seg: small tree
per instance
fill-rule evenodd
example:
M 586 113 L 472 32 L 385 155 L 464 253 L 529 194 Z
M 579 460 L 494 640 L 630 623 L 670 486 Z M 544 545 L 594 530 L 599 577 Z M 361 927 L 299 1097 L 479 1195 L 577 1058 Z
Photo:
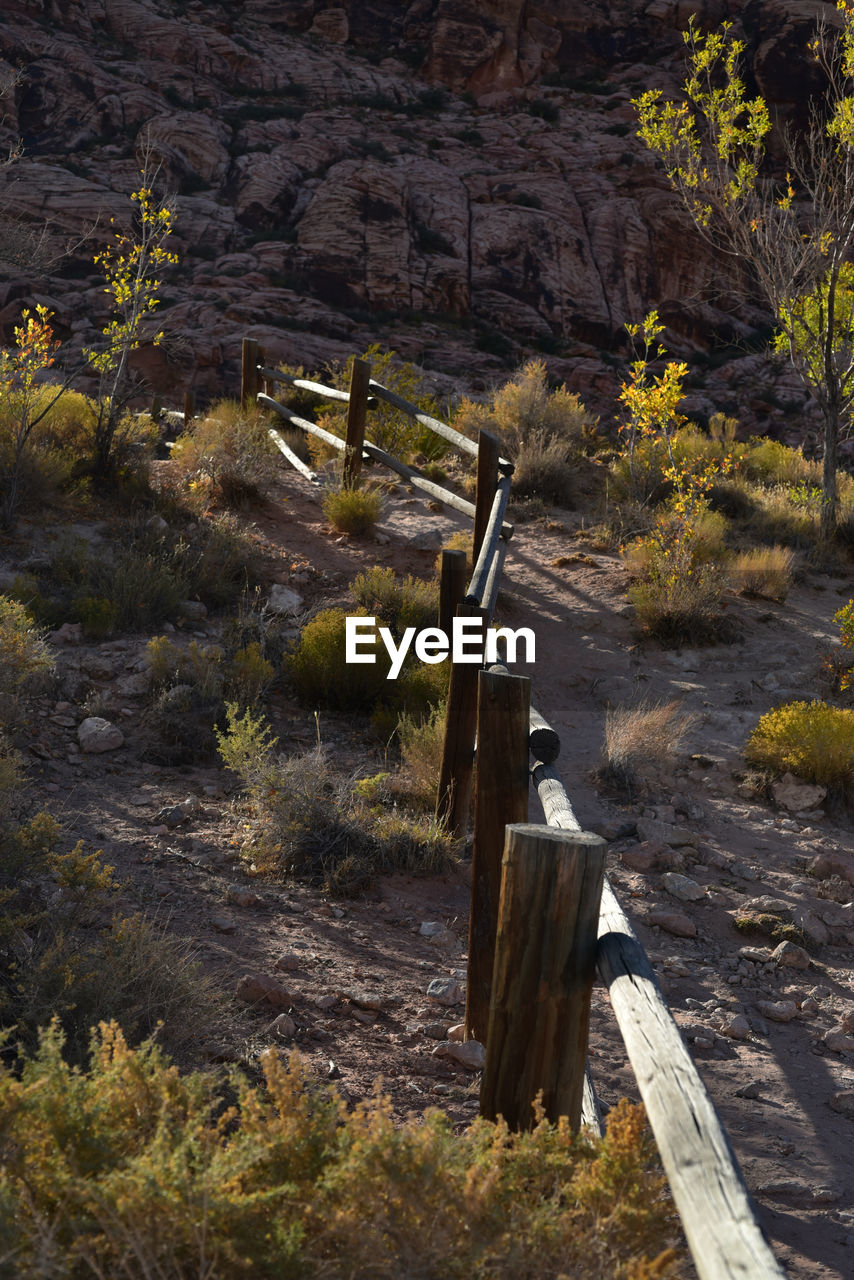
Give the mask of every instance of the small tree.
M 854 268 L 849 261 L 854 253 L 854 3 L 840 0 L 838 30 L 821 23 L 807 51 L 825 73 L 826 89 L 821 99 L 812 101 L 806 128 L 784 130 L 785 176 L 769 177 L 766 146 L 772 120 L 762 97 L 748 99 L 741 71 L 744 43 L 732 37 L 730 25 L 704 36 L 691 24 L 684 37 L 688 48 L 688 71 L 681 103 L 666 102 L 659 90 L 650 90 L 635 101 L 640 123 L 639 136 L 662 161 L 668 177 L 705 239 L 748 269 L 760 293 L 773 312 L 778 327 L 775 348 L 787 354 L 816 401 L 823 419 L 822 535 L 830 536 L 838 519 L 837 463 L 839 439 L 849 430 L 854 402 Z
M 98 417 L 94 431 L 93 474 L 96 481 L 104 481 L 113 469 L 116 432 L 130 397 L 129 356 L 146 340 L 157 346 L 163 338 L 162 332 L 146 333 L 145 322 L 160 301 L 157 295 L 161 283 L 157 275 L 165 266 L 177 263 L 178 259 L 165 245 L 173 229 L 174 213 L 167 203 L 157 201 L 152 190 L 152 176 L 147 159 L 141 172 L 142 184 L 130 197 L 137 207 L 133 232 L 116 232 L 112 243 L 94 257 L 94 262 L 104 270 L 107 292 L 112 298 L 114 317 L 102 331 L 106 344 L 101 351 L 87 350 L 83 354 L 101 376 Z
M 60 344 L 54 337 L 50 322 L 51 314 L 45 306 L 37 305 L 34 313 L 28 309 L 22 313 L 22 324 L 14 328 L 15 348 L 0 350 L 0 527 L 8 531 L 14 529 L 30 439 L 35 429 L 67 388 L 67 381 L 59 386 L 44 388 L 41 376 L 53 365 L 55 353 Z

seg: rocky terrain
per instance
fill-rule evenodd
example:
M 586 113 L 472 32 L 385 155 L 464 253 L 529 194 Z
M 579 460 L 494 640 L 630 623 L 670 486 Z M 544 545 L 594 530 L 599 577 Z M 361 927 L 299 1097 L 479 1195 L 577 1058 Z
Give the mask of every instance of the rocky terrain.
M 4 138 L 23 144 L 23 157 L 0 174 L 4 211 L 49 232 L 39 266 L 8 266 L 0 291 L 0 338 L 8 341 L 23 304 L 38 298 L 54 309 L 68 359 L 95 338 L 106 318 L 103 282 L 91 260 L 114 218 L 127 222 L 141 148 L 148 140 L 176 206 L 179 265 L 164 281 L 159 319 L 168 340 L 136 361 L 153 388 L 192 386 L 204 397 L 235 387 L 242 335 L 258 337 L 270 359 L 316 367 L 378 341 L 422 365 L 441 395 L 483 389 L 531 352 L 545 354 L 552 375 L 609 415 L 626 356 L 625 327 L 655 305 L 667 323 L 670 348 L 692 360 L 690 411 L 735 413 L 746 427 L 802 436 L 811 422 L 795 378 L 759 355 L 768 336 L 767 317 L 728 291 L 733 278 L 694 235 L 637 137 L 631 99 L 647 87 L 676 88 L 682 67 L 681 31 L 693 9 L 708 23 L 731 18 L 747 40 L 752 75 L 783 121 L 798 111 L 810 80 L 802 49 L 817 13 L 834 7 L 805 0 L 766 0 L 747 7 L 719 0 L 696 5 L 640 0 L 572 4 L 502 0 L 465 8 L 447 0 L 329 5 L 323 0 L 246 0 L 240 5 L 156 0 L 8 0 L 0 27 L 0 72 L 21 74 L 5 101 Z M 12 259 L 23 238 L 13 226 L 5 242 Z
M 728 597 L 735 642 L 703 649 L 666 651 L 636 639 L 621 561 L 587 540 L 580 516 L 560 511 L 517 529 L 508 558 L 501 608 L 508 624 L 533 626 L 538 640 L 531 695 L 562 735 L 559 768 L 583 826 L 609 837 L 608 872 L 658 972 L 662 987 L 724 1122 L 775 1250 L 793 1280 L 840 1280 L 850 1274 L 854 1245 L 854 1186 L 849 1165 L 854 1115 L 854 848 L 850 820 L 824 807 L 822 789 L 783 785 L 770 804 L 746 780 L 741 748 L 759 715 L 777 703 L 822 692 L 822 660 L 834 643 L 833 614 L 850 589 L 845 579 L 813 574 L 794 588 L 785 605 Z M 33 800 L 46 801 L 63 823 L 62 844 L 101 848 L 125 881 L 128 900 L 192 942 L 205 971 L 231 1002 L 219 1023 L 201 1029 L 191 1055 L 253 1065 L 266 1045 L 299 1049 L 320 1079 L 332 1078 L 352 1102 L 369 1095 L 379 1074 L 399 1116 L 439 1103 L 461 1126 L 477 1113 L 478 1063 L 464 1061 L 453 1029 L 462 1018 L 466 969 L 469 862 L 437 880 L 393 876 L 360 900 L 328 898 L 302 883 L 276 884 L 254 875 L 241 806 L 231 777 L 217 766 L 169 767 L 145 761 L 146 636 L 89 643 L 68 625 L 53 637 L 58 680 L 37 706 L 24 737 Z M 429 575 L 437 547 L 458 522 L 400 491 L 391 499 L 376 540 L 339 537 L 324 522 L 315 492 L 296 476 L 283 474 L 268 502 L 252 513 L 252 531 L 266 557 L 270 594 L 295 617 L 340 594 L 359 569 L 375 563 Z M 606 709 L 642 697 L 678 700 L 696 718 L 678 758 L 653 765 L 631 803 L 604 793 L 596 782 Z M 590 1049 L 593 1078 L 605 1108 L 637 1088 L 603 989 L 595 988 Z M 360 721 L 321 714 L 319 733 L 342 769 L 369 775 L 386 766 L 383 752 Z M 283 690 L 273 694 L 267 710 L 284 751 L 308 751 L 317 742 L 316 718 Z M 70 530 L 43 531 L 23 523 L 19 540 L 4 547 L 2 573 L 14 576 Z M 199 611 L 170 634 L 216 640 L 221 623 Z M 734 921 L 763 917 L 799 940 L 777 943 L 759 930 L 739 931 Z M 103 543 L 110 524 L 82 522 L 69 532 Z

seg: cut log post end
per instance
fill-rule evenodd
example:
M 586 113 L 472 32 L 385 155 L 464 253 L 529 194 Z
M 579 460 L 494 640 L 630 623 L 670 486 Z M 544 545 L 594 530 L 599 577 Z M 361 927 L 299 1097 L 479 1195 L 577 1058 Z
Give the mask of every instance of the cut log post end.
M 586 1062 L 589 1013 L 606 842 L 594 833 L 561 831 L 528 823 L 507 826 L 485 1067 L 481 1096 L 481 1114 L 490 1119 L 501 1114 L 512 1128 L 530 1128 L 535 1098 L 541 1093 L 546 1116 L 554 1121 L 565 1114 L 575 1130 L 580 1126 Z

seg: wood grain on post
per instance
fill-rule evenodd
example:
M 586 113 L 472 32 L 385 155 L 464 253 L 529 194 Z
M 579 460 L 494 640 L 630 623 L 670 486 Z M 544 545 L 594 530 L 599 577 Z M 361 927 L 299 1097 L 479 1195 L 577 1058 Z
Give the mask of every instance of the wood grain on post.
M 566 1115 L 574 1130 L 580 1126 L 587 1049 L 590 1001 L 596 954 L 596 938 L 606 845 L 602 837 L 584 832 L 563 832 L 537 824 L 509 825 L 506 833 L 486 1059 L 481 1092 L 481 1115 L 492 1120 L 502 1114 L 512 1129 L 528 1129 L 534 1121 L 533 1102 L 540 1091 L 546 1116 L 553 1122 Z
M 560 739 L 558 734 L 532 705 L 529 709 L 528 732 L 528 749 L 538 763 L 549 764 L 558 758 L 560 747 Z M 493 663 L 487 670 L 503 674 L 510 674 L 507 667 L 501 663 Z M 549 823 L 549 825 L 561 825 L 559 824 Z
M 772 1254 L 753 1213 L 750 1198 L 723 1127 L 663 997 L 650 964 L 606 877 L 602 895 L 597 965 L 608 992 L 699 1276 L 704 1280 L 783 1280 L 784 1274 Z
M 438 620 L 438 625 L 447 635 L 451 634 L 452 624 L 457 608 L 462 601 L 465 594 L 466 578 L 466 555 L 464 551 L 444 548 L 441 554 L 441 563 Z
M 259 362 L 259 345 L 256 339 L 244 338 L 242 345 L 241 383 L 241 405 L 244 409 L 250 406 L 254 406 L 259 388 L 258 366 Z
M 354 358 L 350 384 L 346 434 L 346 443 L 342 479 L 343 487 L 349 489 L 356 487 L 361 469 L 367 409 L 368 386 L 370 382 L 371 363 L 359 358 Z
M 478 672 L 477 741 L 475 781 L 475 810 L 466 1013 L 466 1038 L 486 1043 L 489 1015 L 501 879 L 501 868 L 506 826 L 528 822 L 529 775 L 528 770 L 528 726 L 530 681 L 527 677 L 482 670 Z
M 184 421 L 185 427 L 189 425 L 195 417 L 196 411 L 196 402 L 195 393 L 192 389 L 188 389 L 185 393 L 184 398 Z
M 498 470 L 500 453 L 498 439 L 489 432 L 482 430 L 478 432 L 477 475 L 472 561 L 476 566 L 487 528 L 498 483 Z
M 437 796 L 436 819 L 444 823 L 455 838 L 464 838 L 468 823 L 476 732 L 478 672 L 479 663 L 452 663 L 448 693 L 445 728 Z M 475 606 L 459 604 L 456 617 L 483 617 L 483 611 Z

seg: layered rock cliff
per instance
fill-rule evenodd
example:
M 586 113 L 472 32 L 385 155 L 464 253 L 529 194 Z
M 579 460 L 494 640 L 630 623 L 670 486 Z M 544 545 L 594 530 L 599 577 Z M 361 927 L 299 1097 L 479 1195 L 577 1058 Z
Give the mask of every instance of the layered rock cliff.
M 833 8 L 810 0 L 759 0 L 747 6 L 728 0 L 573 0 L 415 0 L 407 6 L 384 0 L 247 0 L 233 4 L 147 0 L 7 0 L 0 30 L 0 58 L 21 77 L 6 99 L 5 139 L 23 141 L 24 157 L 0 174 L 4 207 L 31 225 L 47 224 L 56 246 L 91 230 L 91 239 L 51 266 L 7 267 L 0 285 L 0 340 L 8 341 L 24 301 L 45 300 L 54 310 L 72 351 L 92 342 L 106 317 L 103 281 L 90 261 L 111 220 L 127 221 L 141 148 L 148 142 L 161 165 L 160 181 L 175 194 L 178 270 L 164 282 L 161 315 L 168 341 L 144 354 L 143 366 L 154 387 L 211 393 L 236 386 L 241 335 L 259 337 L 271 357 L 312 367 L 378 341 L 423 364 L 441 388 L 483 388 L 532 353 L 544 353 L 554 374 L 606 412 L 626 357 L 624 325 L 655 305 L 666 320 L 671 349 L 694 357 L 693 406 L 702 413 L 722 409 L 774 430 L 800 412 L 802 398 L 792 377 L 744 351 L 761 343 L 767 316 L 727 294 L 728 276 L 695 236 L 635 134 L 631 98 L 651 85 L 675 86 L 683 63 L 680 33 L 692 10 L 711 23 L 730 17 L 744 26 L 757 82 L 787 114 L 797 109 L 803 49 L 816 12 Z

